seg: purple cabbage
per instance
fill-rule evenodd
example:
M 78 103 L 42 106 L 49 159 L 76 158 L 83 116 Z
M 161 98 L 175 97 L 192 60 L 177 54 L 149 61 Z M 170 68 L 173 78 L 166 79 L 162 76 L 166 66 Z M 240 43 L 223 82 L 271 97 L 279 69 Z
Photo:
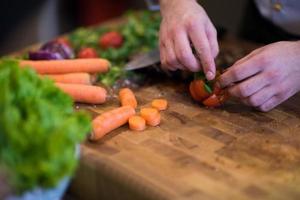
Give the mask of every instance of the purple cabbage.
M 70 59 L 74 58 L 74 52 L 70 47 L 65 44 L 55 41 L 50 41 L 41 46 L 40 49 L 34 52 L 29 52 L 29 59 L 32 60 L 55 60 Z
M 65 59 L 60 55 L 62 54 L 50 52 L 42 50 L 40 50 L 33 52 L 29 52 L 29 59 L 32 60 L 60 60 Z

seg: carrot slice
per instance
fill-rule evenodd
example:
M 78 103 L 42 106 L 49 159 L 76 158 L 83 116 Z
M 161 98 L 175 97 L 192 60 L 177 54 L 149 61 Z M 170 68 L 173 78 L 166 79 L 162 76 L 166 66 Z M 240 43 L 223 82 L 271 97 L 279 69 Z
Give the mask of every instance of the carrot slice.
M 132 90 L 128 88 L 124 88 L 119 91 L 119 98 L 121 102 L 121 105 L 124 106 L 129 105 L 127 106 L 132 106 L 134 108 L 138 107 L 137 106 L 137 101 L 135 96 Z
M 80 84 L 91 85 L 92 79 L 91 75 L 87 73 L 70 73 L 66 74 L 59 74 L 55 75 L 51 74 L 47 75 L 39 75 L 43 78 L 46 77 L 55 81 L 55 82 L 62 83 Z
M 80 84 L 70 84 L 60 83 L 56 83 L 56 86 L 73 98 L 74 101 L 77 102 L 88 103 L 97 104 L 101 104 L 105 102 L 106 100 L 107 93 L 105 89 L 101 87 L 97 86 L 84 85 Z
M 166 110 L 168 105 L 168 103 L 166 99 L 154 99 L 151 104 L 151 106 L 159 110 L 159 111 L 164 110 Z
M 130 117 L 134 115 L 135 115 L 135 109 L 130 106 L 123 106 L 118 108 L 117 108 L 104 113 L 95 118 L 92 122 L 93 131 L 92 132 L 90 139 L 94 141 L 97 140 L 101 138 L 108 133 L 117 128 L 127 123 Z
M 158 126 L 159 125 L 161 121 L 161 116 L 159 112 L 152 120 L 148 120 L 147 124 L 150 126 Z
M 107 72 L 109 69 L 110 64 L 108 60 L 99 58 L 91 58 L 89 59 L 79 59 L 57 60 L 46 60 L 40 61 L 20 60 L 20 66 L 25 67 L 31 67 L 35 70 L 40 74 L 55 74 L 76 73 L 80 72 L 93 73 L 100 73 Z
M 137 131 L 141 131 L 145 130 L 146 126 L 146 122 L 145 119 L 140 116 L 132 116 L 131 118 L 130 116 L 128 123 L 129 121 L 129 126 L 131 130 Z
M 142 108 L 140 112 L 142 118 L 143 118 L 146 120 L 146 124 L 152 126 L 157 126 L 160 122 L 160 114 L 157 109 L 153 108 Z

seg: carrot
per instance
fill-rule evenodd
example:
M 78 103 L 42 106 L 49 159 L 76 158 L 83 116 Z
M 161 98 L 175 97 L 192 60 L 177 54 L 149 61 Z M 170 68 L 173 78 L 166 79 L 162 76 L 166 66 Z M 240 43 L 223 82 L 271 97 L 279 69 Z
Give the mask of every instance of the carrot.
M 121 102 L 121 105 L 124 106 L 128 105 L 133 107 L 134 108 L 138 107 L 137 106 L 137 101 L 135 96 L 131 89 L 127 88 L 124 88 L 119 91 L 119 98 Z
M 104 113 L 97 117 L 92 121 L 92 126 L 93 130 L 91 134 L 90 139 L 94 141 L 99 139 L 101 138 L 108 133 L 117 128 L 127 123 L 130 117 L 134 115 L 135 115 L 135 109 L 130 106 L 124 106 L 117 108 Z
M 161 118 L 160 114 L 157 109 L 153 108 L 142 108 L 140 111 L 141 117 L 145 119 L 146 120 L 146 124 L 152 126 L 156 126 L 160 124 Z
M 109 69 L 110 64 L 108 60 L 99 58 L 96 58 L 92 59 L 79 59 L 57 60 L 45 60 L 41 61 L 41 60 L 37 61 L 21 60 L 19 64 L 23 67 L 31 67 L 37 71 L 37 73 L 42 74 L 56 74 L 75 73 L 79 72 L 94 73 L 107 72 Z
M 128 123 L 129 121 L 129 126 L 131 130 L 137 131 L 141 131 L 145 130 L 146 126 L 146 122 L 145 119 L 140 116 L 135 116 L 137 115 L 130 117 Z
M 78 84 L 91 85 L 92 81 L 92 78 L 90 74 L 86 73 L 70 73 L 66 74 L 59 74 L 55 75 L 51 74 L 47 75 L 41 75 L 41 77 L 46 77 L 55 81 L 56 82 L 61 83 L 65 83 Z
M 156 117 L 151 120 L 148 120 L 147 124 L 150 126 L 158 126 L 159 125 L 161 121 L 161 116 L 159 112 Z
M 104 103 L 106 100 L 107 93 L 105 89 L 101 87 L 97 86 L 84 85 L 80 84 L 70 84 L 60 83 L 56 83 L 56 86 L 73 98 L 74 101 L 77 102 L 87 103 L 98 104 Z
M 151 106 L 159 110 L 159 111 L 164 110 L 166 110 L 168 105 L 168 103 L 166 99 L 154 99 L 151 104 Z

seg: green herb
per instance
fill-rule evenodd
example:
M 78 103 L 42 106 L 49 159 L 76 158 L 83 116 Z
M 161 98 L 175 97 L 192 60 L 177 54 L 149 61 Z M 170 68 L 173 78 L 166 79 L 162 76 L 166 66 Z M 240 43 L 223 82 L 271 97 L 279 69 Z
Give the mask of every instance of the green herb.
M 208 84 L 204 83 L 204 87 L 205 89 L 208 93 L 212 93 L 212 89 L 211 88 Z
M 75 155 L 75 146 L 85 138 L 85 134 L 90 130 L 90 119 L 86 114 L 79 112 L 75 112 L 72 107 L 73 103 L 69 97 L 54 86 L 53 82 L 47 79 L 43 80 L 39 78 L 33 70 L 20 68 L 17 61 L 9 60 L 1 60 L 0 65 L 0 168 L 5 169 L 9 177 L 10 183 L 18 194 L 36 187 L 51 187 L 56 185 L 64 176 L 70 176 L 76 167 L 77 159 Z
M 159 13 L 155 13 L 148 11 L 144 11 L 140 12 L 129 12 L 123 17 L 127 19 L 125 23 L 119 26 L 111 28 L 102 26 L 93 29 L 89 28 L 80 28 L 74 32 L 70 34 L 69 38 L 77 53 L 82 47 L 94 47 L 100 56 L 100 57 L 108 59 L 112 65 L 111 72 L 104 74 L 100 75 L 99 78 L 101 82 L 109 86 L 114 84 L 117 80 L 128 77 L 129 73 L 123 72 L 123 67 L 133 55 L 144 52 L 146 52 L 157 47 L 158 45 L 158 32 L 160 24 L 161 18 Z M 104 33 L 109 31 L 117 31 L 121 33 L 124 38 L 124 44 L 119 48 L 114 48 L 102 49 L 99 45 L 99 39 L 103 33 Z

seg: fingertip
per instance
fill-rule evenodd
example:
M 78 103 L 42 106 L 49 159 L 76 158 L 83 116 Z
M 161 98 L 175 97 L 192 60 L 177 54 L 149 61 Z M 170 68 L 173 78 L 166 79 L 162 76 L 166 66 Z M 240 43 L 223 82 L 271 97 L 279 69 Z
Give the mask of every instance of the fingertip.
M 212 71 L 208 71 L 207 73 L 206 71 L 206 77 L 208 81 L 209 79 L 209 81 L 214 79 L 215 75 Z

